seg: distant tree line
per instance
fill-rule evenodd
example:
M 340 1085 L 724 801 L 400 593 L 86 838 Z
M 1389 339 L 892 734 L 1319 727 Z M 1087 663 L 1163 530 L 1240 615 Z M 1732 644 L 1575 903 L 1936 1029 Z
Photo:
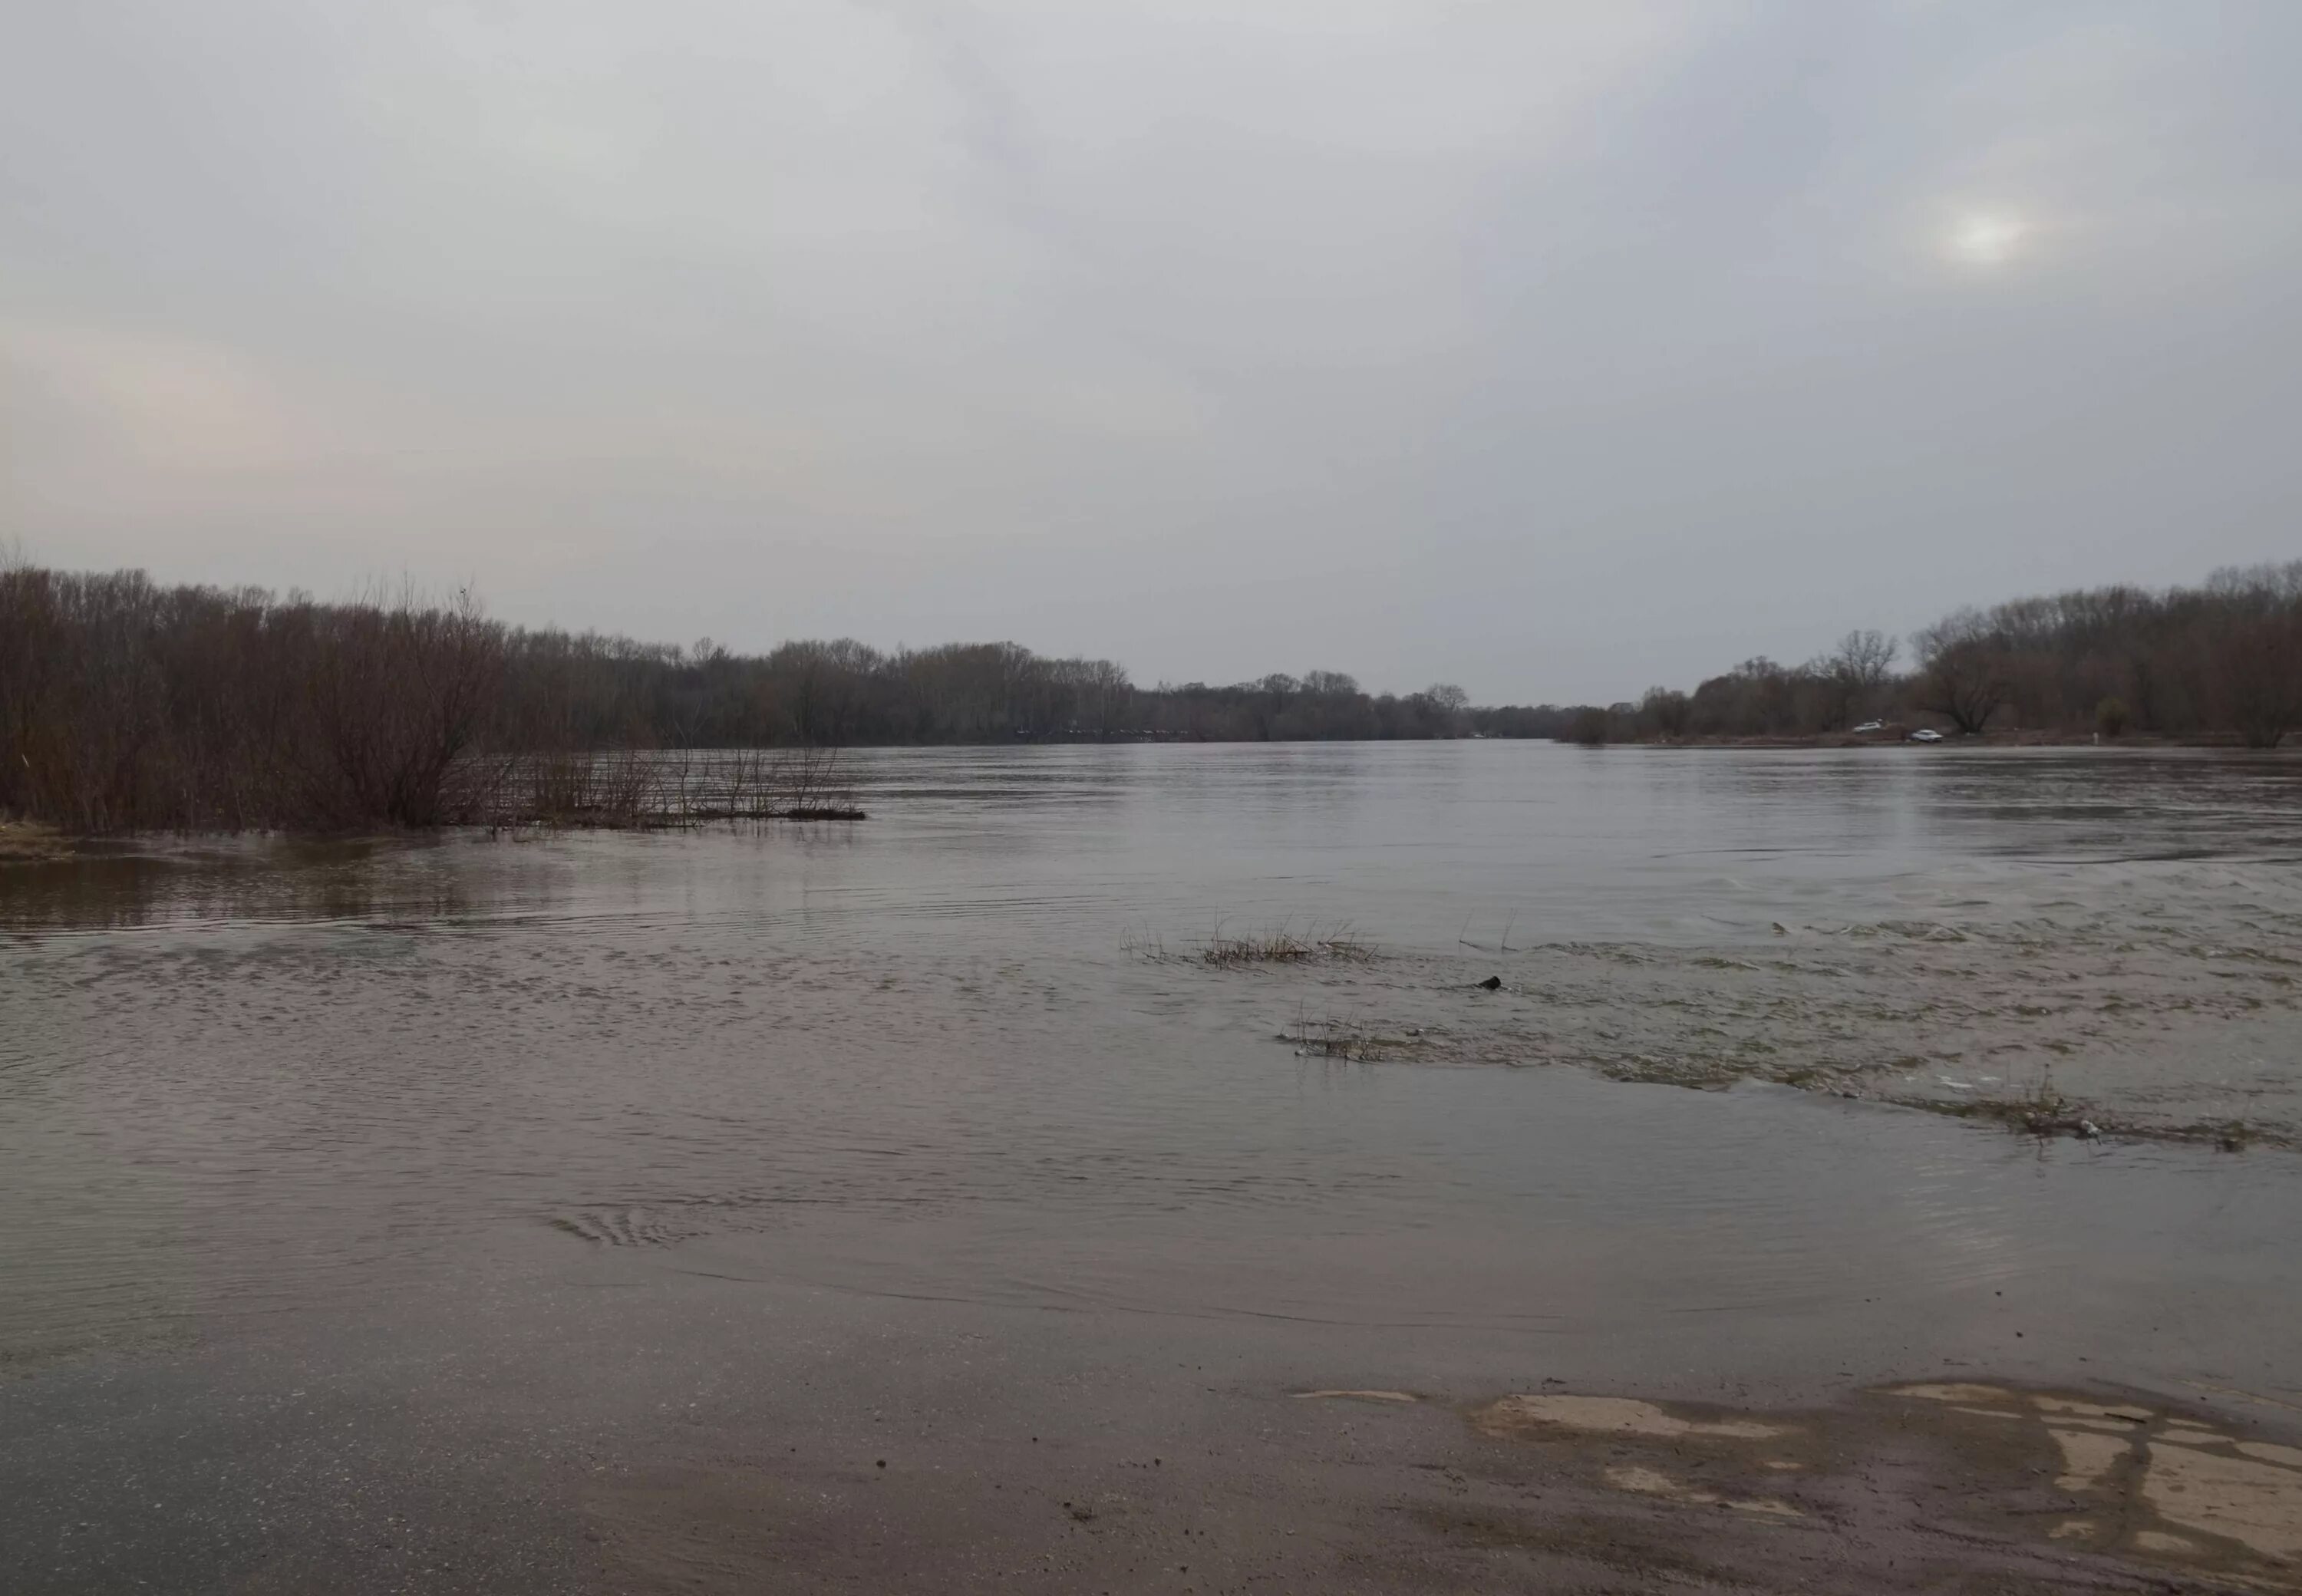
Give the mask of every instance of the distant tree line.
M 763 655 L 737 654 L 706 639 L 689 647 L 510 626 L 488 619 L 468 592 L 428 603 L 406 592 L 334 604 L 254 589 L 156 585 L 140 573 L 68 574 L 16 563 L 0 566 L 0 811 L 86 833 L 162 828 L 424 827 L 462 819 L 456 773 L 479 758 L 643 750 L 1156 739 L 1226 741 L 1557 735 L 1559 712 L 1472 709 L 1459 687 L 1370 695 L 1349 676 L 1325 669 L 1233 685 L 1137 685 L 1111 660 L 1044 658 L 1012 643 L 880 651 L 852 640 L 790 642 Z
M 1871 719 L 1969 735 L 2014 729 L 2121 736 L 2130 732 L 2274 747 L 2302 723 L 2302 561 L 2216 572 L 2203 586 L 2153 590 L 2123 585 L 2072 592 L 1959 611 L 1911 635 L 1907 670 L 1897 642 L 1874 631 L 1851 631 L 1832 651 L 1798 666 L 1757 657 L 1688 691 L 1652 687 L 1637 701 L 1566 710 L 1567 736 L 1584 742 L 1710 738 L 1793 738 L 1839 733 Z
M 1214 741 L 1432 738 L 1470 735 L 1488 711 L 1472 710 L 1461 688 L 1442 685 L 1406 695 L 1366 693 L 1351 676 L 1326 669 L 1215 687 L 1201 683 L 1138 687 L 1123 667 L 1105 659 L 1043 657 L 1014 643 L 952 644 L 883 651 L 853 640 L 789 642 L 763 655 L 735 654 L 706 639 L 686 649 L 588 634 L 514 630 L 504 632 L 506 685 L 497 741 L 525 748 L 850 746 L 1063 741 L 1182 740 Z
M 1332 669 L 1235 684 L 1138 686 L 1111 660 L 1045 658 L 1014 643 L 962 643 L 884 651 L 852 640 L 789 642 L 763 655 L 510 626 L 488 619 L 467 592 L 430 603 L 405 592 L 335 604 L 255 589 L 155 585 L 140 573 L 65 573 L 0 561 L 0 812 L 88 832 L 164 828 L 430 826 L 459 819 L 455 773 L 478 758 L 631 751 L 1147 739 L 1218 741 L 1488 737 L 1605 741 L 1800 737 L 1842 733 L 1870 718 L 1976 733 L 2009 727 L 2215 738 L 2271 748 L 2302 721 L 2302 562 L 2219 573 L 2197 589 L 2102 588 L 1960 611 L 1913 635 L 1907 670 L 1896 640 L 1860 630 L 1803 666 L 1755 658 L 1686 692 L 1661 687 L 1616 705 L 1473 707 L 1458 686 L 1375 694 Z

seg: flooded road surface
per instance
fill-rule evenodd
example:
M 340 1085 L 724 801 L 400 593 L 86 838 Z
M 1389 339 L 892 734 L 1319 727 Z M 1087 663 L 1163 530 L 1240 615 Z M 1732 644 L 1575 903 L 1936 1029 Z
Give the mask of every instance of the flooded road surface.
M 1803 1524 L 1849 1527 L 1853 1489 L 1707 1485 L 1666 1457 L 1595 1461 L 1478 1418 L 1516 1392 L 1834 1414 L 1855 1449 L 1970 1495 L 1974 1429 L 2005 1424 L 2008 1480 L 2071 1497 L 2012 1517 L 1970 1507 L 1883 1527 L 1837 1575 L 1875 1588 L 1995 1534 L 2012 1587 L 2140 1561 L 2199 1579 L 2286 1580 L 2278 1449 L 2302 1440 L 2302 760 L 2179 753 L 1665 751 L 1466 744 L 889 751 L 854 760 L 869 822 L 656 836 L 169 847 L 0 870 L 0 1577 L 8 1589 L 752 1589 L 766 1569 L 794 1589 L 1119 1588 L 1206 1589 L 1314 1575 L 1372 1588 L 1731 1588 Z M 2153 1415 L 2124 1474 L 2056 1463 L 2069 1424 L 2027 1393 L 2122 1393 Z M 1671 1563 L 1679 1513 L 1779 1498 L 1710 1573 Z M 1218 968 L 1205 945 L 1281 931 L 1340 951 Z M 1936 1411 L 1879 1392 L 1945 1378 L 2002 1393 Z M 2145 1489 L 2148 1479 L 2236 1491 L 2228 1524 Z M 2101 1138 L 2012 1134 L 2024 1115 Z M 1784 1460 L 1717 1455 L 1718 1478 Z

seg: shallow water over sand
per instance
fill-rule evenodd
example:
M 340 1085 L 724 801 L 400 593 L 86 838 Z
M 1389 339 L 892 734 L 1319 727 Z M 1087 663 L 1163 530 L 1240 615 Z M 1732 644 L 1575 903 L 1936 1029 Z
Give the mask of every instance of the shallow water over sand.
M 2302 945 L 2302 761 L 2126 753 L 1607 752 L 1457 743 L 1423 747 L 1075 748 L 871 753 L 855 760 L 869 822 L 662 835 L 173 845 L 0 871 L 0 1584 L 13 1590 L 688 1591 L 1082 1588 L 1748 1589 L 1819 1565 L 1830 1589 L 1922 1590 L 1946 1567 L 2024 1588 L 2120 1589 L 2141 1563 L 2287 1583 L 2302 1273 L 2295 948 Z M 1355 937 L 1343 956 L 1216 969 L 1196 945 L 1281 926 Z M 1641 1411 L 1705 1428 L 1631 1450 L 1493 1415 Z M 2003 1383 L 2002 1412 L 1945 1407 L 1914 1477 L 1911 1403 L 1878 1390 L 1903 1381 Z M 2113 1128 L 2100 1139 L 2024 1135 L 1938 1110 L 2053 1098 Z M 2094 1441 L 2039 1390 L 2144 1399 L 2148 1437 Z M 1788 1457 L 1734 1451 L 1750 1425 L 1814 1441 Z M 2069 1484 L 2071 1449 L 2117 1457 Z

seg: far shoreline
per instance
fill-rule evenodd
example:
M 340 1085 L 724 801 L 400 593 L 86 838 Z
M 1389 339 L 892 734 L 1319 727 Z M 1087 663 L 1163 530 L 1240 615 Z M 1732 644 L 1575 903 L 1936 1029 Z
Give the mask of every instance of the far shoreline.
M 1610 738 L 1602 743 L 1577 743 L 1571 739 L 1552 740 L 1567 746 L 1718 749 L 1794 750 L 1912 747 L 1962 750 L 2037 748 L 2162 751 L 2177 750 L 2256 754 L 2276 753 L 2280 750 L 2250 747 L 2236 736 L 2181 736 L 2129 733 L 2113 739 L 2086 731 L 1992 730 L 1970 735 L 1945 731 L 1938 743 L 1914 743 L 1908 730 L 1863 735 L 1848 733 L 1794 734 L 1770 735 L 1697 735 Z
M 1036 739 L 1028 742 L 936 743 L 899 743 L 856 744 L 846 752 L 1137 746 L 1220 748 L 1370 746 L 1479 742 L 1600 751 L 1611 748 L 1663 751 L 1796 752 L 1907 749 L 1915 751 L 2002 752 L 2040 749 L 2277 755 L 2281 750 L 2250 748 L 2239 738 L 2129 733 L 2113 740 L 2079 731 L 2006 729 L 1966 735 L 1945 732 L 1938 743 L 1912 743 L 1909 728 L 1897 727 L 1875 735 L 1840 733 L 1736 736 L 1717 735 L 1650 736 L 1583 743 L 1566 737 L 1178 739 L 1116 737 L 1105 740 Z M 80 829 L 0 814 L 0 866 L 53 864 L 96 857 L 168 838 L 263 837 L 304 843 L 435 837 L 464 833 L 538 836 L 593 832 L 680 833 L 727 824 L 858 822 L 869 819 L 867 811 L 848 802 L 815 802 L 779 809 L 732 812 L 700 809 L 674 818 L 566 812 L 494 820 L 452 820 L 432 826 L 267 827 L 142 827 Z M 740 756 L 758 751 L 731 749 L 687 751 Z M 620 751 L 604 751 L 598 757 L 613 760 Z

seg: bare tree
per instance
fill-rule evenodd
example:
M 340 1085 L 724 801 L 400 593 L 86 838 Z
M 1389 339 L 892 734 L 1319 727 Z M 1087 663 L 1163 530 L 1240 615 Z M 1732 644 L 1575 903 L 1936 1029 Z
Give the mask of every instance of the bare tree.
M 1690 721 L 1693 705 L 1687 693 L 1657 685 L 1649 689 L 1641 701 L 1638 717 L 1661 735 L 1674 737 L 1684 736 Z
M 1969 608 L 1913 634 L 1912 641 L 1920 666 L 1917 685 L 1918 707 L 1945 716 L 1962 735 L 1979 735 L 2010 693 L 2011 685 L 2003 647 L 1983 614 Z
M 1876 630 L 1853 630 L 1845 634 L 1832 650 L 1804 667 L 1802 675 L 1817 730 L 1836 731 L 1870 712 L 1892 676 L 1892 666 L 1898 649 L 1895 642 Z
M 1433 684 L 1419 696 L 1425 701 L 1441 736 L 1459 736 L 1467 727 L 1467 713 L 1470 702 L 1468 693 L 1458 685 Z
M 1893 677 L 1893 668 L 1900 649 L 1895 640 L 1874 629 L 1858 629 L 1844 634 L 1830 656 L 1832 674 L 1846 684 L 1855 699 L 1852 708 L 1857 714 L 1866 714 L 1876 706 L 1878 697 Z
M 826 642 L 811 641 L 784 644 L 768 658 L 769 668 L 791 682 L 793 710 L 802 740 L 816 747 L 844 747 L 853 739 L 867 701 L 870 679 L 883 663 L 876 651 L 853 638 Z
M 2274 612 L 2250 617 L 2227 627 L 2214 646 L 2212 659 L 2224 715 L 2248 747 L 2274 749 L 2290 729 L 2302 723 L 2302 617 Z
M 1091 727 L 1100 740 L 1108 740 L 1133 728 L 1136 693 L 1126 668 L 1110 660 L 1083 660 L 1082 690 L 1084 707 Z

